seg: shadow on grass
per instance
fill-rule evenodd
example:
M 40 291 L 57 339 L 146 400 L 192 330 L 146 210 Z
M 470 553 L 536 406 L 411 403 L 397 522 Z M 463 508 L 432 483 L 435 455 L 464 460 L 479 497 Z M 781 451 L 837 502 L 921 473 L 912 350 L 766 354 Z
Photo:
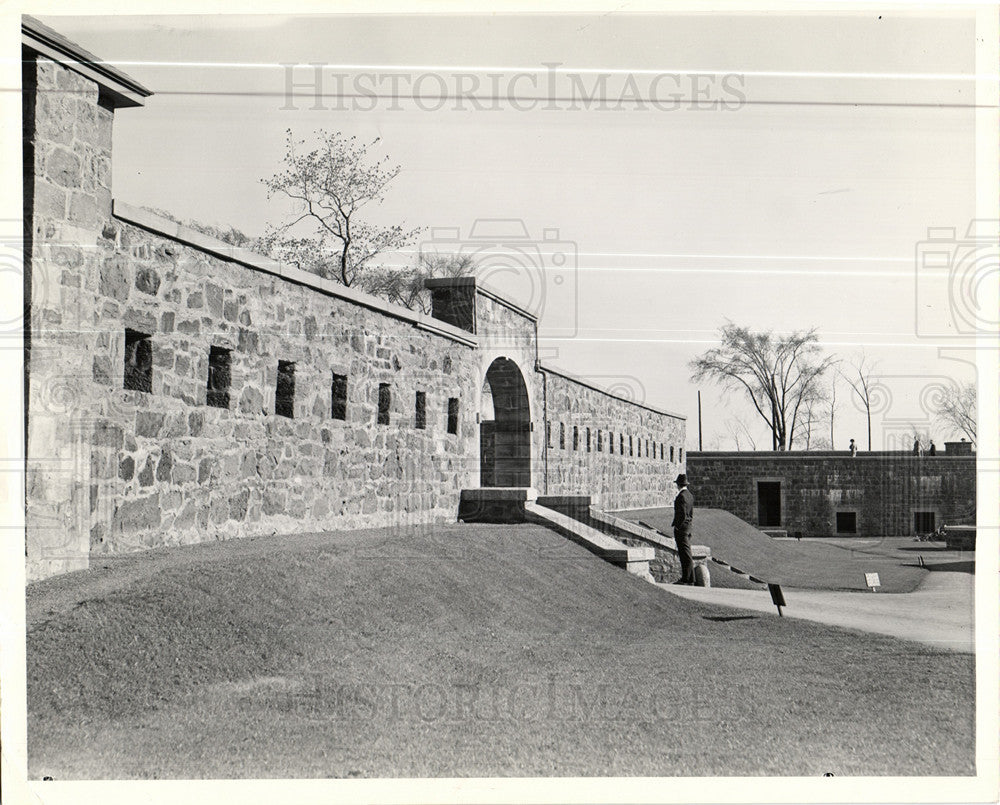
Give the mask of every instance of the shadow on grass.
M 924 569 L 931 571 L 960 572 L 967 573 L 971 575 L 975 575 L 975 563 L 972 559 L 965 561 L 961 561 L 934 563 L 928 563 L 924 565 Z M 917 567 L 920 565 L 914 564 L 905 564 L 906 567 Z
M 760 616 L 752 615 L 715 616 L 709 616 L 705 615 L 703 619 L 715 622 L 726 622 L 744 620 L 753 620 L 758 618 Z

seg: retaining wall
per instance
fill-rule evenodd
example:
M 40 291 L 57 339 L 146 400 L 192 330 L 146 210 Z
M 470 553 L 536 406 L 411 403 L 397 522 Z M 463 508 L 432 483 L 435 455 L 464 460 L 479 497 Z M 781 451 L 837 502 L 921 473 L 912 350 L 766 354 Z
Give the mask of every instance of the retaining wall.
M 758 482 L 781 482 L 780 523 L 774 527 L 805 536 L 857 535 L 862 536 L 903 536 L 917 534 L 915 512 L 934 514 L 935 529 L 945 524 L 974 523 L 976 515 L 976 456 L 920 456 L 899 452 L 859 453 L 855 458 L 844 452 L 820 451 L 815 452 L 691 452 L 688 457 L 687 474 L 698 505 L 724 509 L 751 524 L 763 527 L 758 518 Z M 837 531 L 837 513 L 855 514 L 856 530 L 852 532 Z

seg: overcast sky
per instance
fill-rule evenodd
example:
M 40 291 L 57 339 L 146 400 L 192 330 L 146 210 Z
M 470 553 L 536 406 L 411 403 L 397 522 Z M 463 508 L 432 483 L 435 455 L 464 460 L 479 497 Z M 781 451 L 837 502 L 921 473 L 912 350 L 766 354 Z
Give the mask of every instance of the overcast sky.
M 444 230 L 458 230 L 462 248 L 480 249 L 471 229 L 478 219 L 513 219 L 528 232 L 520 278 L 495 273 L 491 281 L 542 312 L 542 360 L 660 407 L 689 415 L 688 448 L 697 448 L 696 392 L 687 361 L 710 346 L 724 321 L 781 331 L 818 327 L 824 348 L 848 357 L 862 348 L 878 362 L 893 402 L 874 421 L 876 450 L 914 425 L 927 429 L 922 392 L 933 383 L 972 381 L 976 372 L 962 351 L 939 354 L 961 332 L 950 316 L 948 270 L 917 272 L 915 256 L 930 227 L 955 228 L 961 241 L 975 212 L 974 18 L 960 10 L 932 17 L 889 8 L 865 14 L 501 17 L 40 17 L 43 21 L 153 90 L 144 107 L 117 112 L 114 147 L 114 196 L 122 201 L 165 209 L 175 216 L 259 233 L 285 211 L 267 198 L 259 180 L 279 168 L 286 128 L 304 137 L 322 128 L 373 140 L 403 169 L 377 216 L 427 228 L 420 240 L 431 249 Z M 728 425 L 738 413 L 753 424 L 750 410 L 703 384 L 705 449 L 733 447 Z M 840 387 L 835 446 L 864 438 L 864 418 Z M 607 102 L 586 107 L 572 98 L 603 83 Z M 721 101 L 725 108 L 692 108 L 696 97 Z M 760 448 L 770 448 L 762 426 L 750 424 Z M 455 98 L 457 90 L 475 94 L 481 107 Z M 322 64 L 319 97 L 311 64 Z M 290 69 L 298 97 L 285 94 Z M 971 250 L 959 244 L 955 263 Z M 551 79 L 557 101 L 546 102 Z M 938 442 L 952 435 L 933 427 Z

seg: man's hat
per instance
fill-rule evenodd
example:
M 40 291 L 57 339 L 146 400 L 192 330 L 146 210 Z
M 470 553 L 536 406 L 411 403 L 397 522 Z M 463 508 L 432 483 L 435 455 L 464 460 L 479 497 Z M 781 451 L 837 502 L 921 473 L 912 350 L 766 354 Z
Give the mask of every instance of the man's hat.
M 675 484 L 679 487 L 687 486 L 687 479 L 686 474 L 681 473 L 683 474 L 679 474 L 675 480 Z

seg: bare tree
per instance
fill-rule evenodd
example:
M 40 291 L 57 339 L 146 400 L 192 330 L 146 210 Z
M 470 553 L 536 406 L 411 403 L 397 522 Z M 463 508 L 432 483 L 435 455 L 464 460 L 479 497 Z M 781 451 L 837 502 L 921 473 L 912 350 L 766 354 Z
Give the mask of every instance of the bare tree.
M 846 371 L 841 371 L 841 375 L 849 385 L 865 411 L 867 419 L 868 452 L 872 451 L 871 424 L 871 396 L 875 374 L 877 370 L 877 362 L 872 361 L 862 350 L 850 363 L 850 368 Z
M 948 386 L 944 389 L 936 405 L 936 415 L 938 420 L 955 431 L 962 433 L 975 445 L 977 440 L 977 390 L 974 382 L 963 385 Z
M 772 450 L 791 449 L 804 405 L 815 392 L 825 372 L 833 363 L 834 357 L 821 357 L 816 330 L 796 331 L 786 335 L 776 335 L 772 331 L 756 332 L 729 322 L 720 329 L 721 345 L 709 350 L 689 363 L 696 381 L 710 379 L 732 390 L 743 390 L 772 433 Z
M 830 431 L 829 439 L 830 449 L 835 449 L 835 439 L 834 432 L 835 418 L 837 407 L 837 376 L 835 373 L 832 378 L 830 392 L 828 411 L 829 415 Z
M 381 280 L 371 266 L 379 255 L 404 247 L 417 236 L 419 229 L 406 229 L 401 225 L 382 226 L 363 219 L 362 211 L 382 203 L 388 186 L 399 174 L 400 166 L 389 164 L 388 157 L 376 160 L 369 152 L 380 140 L 364 145 L 354 137 L 346 137 L 339 132 L 317 132 L 318 145 L 310 150 L 305 140 L 296 140 L 289 129 L 283 170 L 262 181 L 268 190 L 268 197 L 283 196 L 292 201 L 293 213 L 291 220 L 269 230 L 260 240 L 260 247 L 273 257 L 347 286 L 376 290 Z
M 751 430 L 745 420 L 739 416 L 733 416 L 726 419 L 726 428 L 733 440 L 737 451 L 742 451 L 741 439 L 746 441 L 751 451 L 755 451 L 757 448 L 756 440 Z
M 825 449 L 826 440 L 814 434 L 828 414 L 828 408 L 831 404 L 830 399 L 824 387 L 817 382 L 806 395 L 802 405 L 801 425 L 799 431 L 804 432 L 805 450 L 816 449 Z M 830 416 L 832 422 L 832 412 Z

